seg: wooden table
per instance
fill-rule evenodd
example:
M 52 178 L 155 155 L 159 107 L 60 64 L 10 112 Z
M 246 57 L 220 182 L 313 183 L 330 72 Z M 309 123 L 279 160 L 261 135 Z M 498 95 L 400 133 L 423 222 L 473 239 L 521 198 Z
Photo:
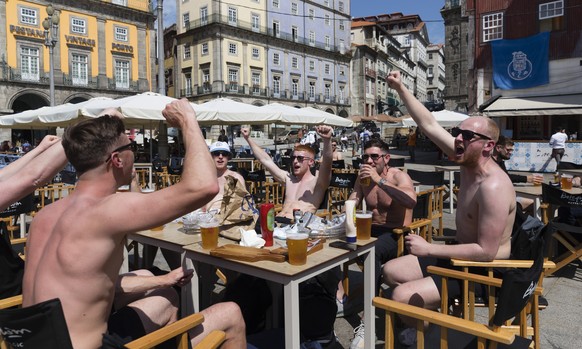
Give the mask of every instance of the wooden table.
M 449 200 L 449 211 L 451 214 L 454 213 L 454 196 L 453 192 L 454 184 L 454 172 L 459 172 L 460 170 L 460 166 L 455 165 L 451 165 L 449 166 L 435 166 L 435 171 L 443 171 L 448 172 L 449 180 L 448 188 Z
M 527 198 L 532 199 L 534 203 L 534 214 L 538 219 L 542 220 L 541 208 L 542 190 L 542 186 L 535 186 L 530 183 L 514 183 L 515 192 L 520 196 Z M 572 189 L 560 189 L 566 192 L 573 194 L 582 194 L 582 188 L 574 188 Z
M 364 256 L 364 302 L 366 311 L 363 320 L 366 328 L 365 337 L 366 349 L 374 348 L 375 324 L 374 320 L 375 314 L 371 306 L 375 288 L 374 269 L 375 238 L 365 241 L 358 241 L 358 247 L 356 251 L 349 251 L 328 247 L 329 241 L 325 244 L 323 249 L 308 256 L 307 263 L 303 266 L 293 266 L 286 262 L 278 263 L 269 261 L 247 262 L 232 260 L 211 256 L 208 250 L 201 249 L 201 243 L 195 243 L 184 247 L 186 258 L 198 263 L 203 263 L 257 277 L 283 286 L 285 334 L 285 346 L 289 349 L 300 348 L 299 312 L 299 284 L 306 280 L 342 264 L 358 256 Z M 194 304 L 194 311 L 199 311 L 200 302 L 196 294 L 193 294 Z M 192 279 L 192 290 L 198 289 L 198 278 L 196 274 Z M 219 245 L 233 242 L 220 237 Z M 195 274 L 198 268 L 195 266 Z

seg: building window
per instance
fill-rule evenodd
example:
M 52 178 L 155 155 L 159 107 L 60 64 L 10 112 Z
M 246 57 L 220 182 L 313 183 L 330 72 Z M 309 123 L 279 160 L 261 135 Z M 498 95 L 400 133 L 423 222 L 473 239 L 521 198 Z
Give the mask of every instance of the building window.
M 184 76 L 185 94 L 187 96 L 191 96 L 192 94 L 192 80 L 191 73 L 186 73 Z
M 331 38 L 329 36 L 325 36 L 325 49 L 329 50 L 331 46 Z
M 341 104 L 342 102 L 343 104 L 345 92 L 345 86 L 339 86 L 338 96 Z
M 260 73 L 258 72 L 252 72 L 251 80 L 252 88 L 253 93 L 256 94 L 260 93 L 261 77 Z
M 203 55 L 208 55 L 209 51 L 209 48 L 208 43 L 204 43 L 202 44 L 201 53 Z
M 252 58 L 255 59 L 259 59 L 260 57 L 260 53 L 259 48 L 253 47 L 252 50 Z
M 279 0 L 272 0 L 272 4 L 273 8 L 279 8 Z
M 292 34 L 292 38 L 293 42 L 298 42 L 298 27 L 296 26 L 292 26 L 291 30 Z
M 200 8 L 200 17 L 201 25 L 207 25 L 208 23 L 208 10 L 207 6 Z
M 338 9 L 340 12 L 344 12 L 344 3 L 343 1 L 339 1 L 338 8 Z
M 228 21 L 230 25 L 237 25 L 237 9 L 233 7 L 229 7 L 228 10 Z
M 130 70 L 130 62 L 127 60 L 121 60 L 115 59 L 115 78 L 116 88 L 123 88 L 128 89 L 130 80 L 129 76 Z
M 280 54 L 278 53 L 274 53 L 273 56 L 273 64 L 275 65 L 279 65 L 280 63 Z
M 291 5 L 291 11 L 293 15 L 298 15 L 298 4 L 294 2 Z
M 228 72 L 228 76 L 229 80 L 230 91 L 237 92 L 238 90 L 238 83 L 239 79 L 238 77 L 239 73 L 238 69 L 235 69 L 229 68 Z
M 122 41 L 127 42 L 128 40 L 128 29 L 124 27 L 115 26 L 114 29 L 115 32 L 114 35 L 116 41 Z
M 293 96 L 298 96 L 298 79 L 292 79 L 291 90 L 292 97 Z
M 345 30 L 345 26 L 344 21 L 340 21 L 339 24 L 339 30 L 343 31 Z
M 315 46 L 315 32 L 311 31 L 310 30 L 309 37 L 309 45 L 311 46 Z
M 273 26 L 272 24 L 273 30 L 273 35 L 276 37 L 280 37 L 280 23 L 277 21 L 273 21 Z
M 310 60 L 309 63 L 309 69 L 310 71 L 314 71 L 315 69 L 315 62 L 312 60 Z
M 330 26 L 331 22 L 330 17 L 327 13 L 324 18 L 325 18 L 325 25 Z
M 123 6 L 127 6 L 127 0 L 113 0 L 112 3 L 114 4 Z
M 21 50 L 20 61 L 20 67 L 23 80 L 30 81 L 40 81 L 39 68 L 39 49 L 34 47 L 28 47 L 22 46 L 20 52 Z
M 71 58 L 71 74 L 73 86 L 74 85 L 86 86 L 88 83 L 88 56 L 80 54 L 72 53 Z
M 324 70 L 325 74 L 329 75 L 330 73 L 330 64 L 326 63 L 324 66 Z
M 325 84 L 324 97 L 327 101 L 328 100 L 330 99 L 331 89 L 331 85 L 328 83 Z
M 210 90 L 210 71 L 209 69 L 206 69 L 202 70 L 202 85 L 204 92 L 209 92 Z
M 503 13 L 499 12 L 501 13 L 496 13 L 488 15 L 484 15 L 483 18 L 482 28 L 483 32 L 483 42 L 485 42 L 502 39 L 503 37 Z
M 37 25 L 38 23 L 37 14 L 38 16 L 38 11 L 35 9 L 23 7 L 20 7 L 20 23 L 24 24 L 33 25 Z
M 309 9 L 308 14 L 309 12 L 309 17 L 312 21 L 313 20 L 315 15 L 314 13 L 314 9 Z
M 183 28 L 189 28 L 190 23 L 190 19 L 189 14 L 188 12 L 182 15 L 183 19 L 182 17 L 183 24 Z
M 329 7 L 329 0 L 324 0 L 324 5 L 327 7 Z
M 251 26 L 253 31 L 255 32 L 259 32 L 260 30 L 260 16 L 257 14 L 252 14 L 251 17 Z
M 405 35 L 403 38 L 404 42 L 403 43 L 404 46 L 410 46 L 411 42 L 410 36 L 409 35 Z
M 564 11 L 563 0 L 558 0 L 560 1 L 556 1 L 540 4 L 539 7 L 539 19 L 541 20 L 549 18 L 558 17 L 564 15 Z
M 315 83 L 314 81 L 310 81 L 309 84 L 309 91 L 308 91 L 310 99 L 311 98 L 315 98 Z
M 191 49 L 190 44 L 185 44 L 184 47 L 184 60 L 189 60 L 191 57 Z
M 428 58 L 432 60 L 433 59 L 433 55 L 434 54 L 430 53 L 428 54 Z
M 280 76 L 274 76 L 273 79 L 273 91 L 274 95 L 278 97 L 280 94 Z
M 83 35 L 87 34 L 86 33 L 86 21 L 87 20 L 73 17 L 71 19 L 71 33 Z
M 298 67 L 298 58 L 296 57 L 292 57 L 292 68 L 297 69 Z
M 230 55 L 237 55 L 237 44 L 235 43 L 229 43 L 229 47 L 228 51 Z
M 433 74 L 433 66 L 429 66 L 428 69 L 428 76 L 432 76 Z

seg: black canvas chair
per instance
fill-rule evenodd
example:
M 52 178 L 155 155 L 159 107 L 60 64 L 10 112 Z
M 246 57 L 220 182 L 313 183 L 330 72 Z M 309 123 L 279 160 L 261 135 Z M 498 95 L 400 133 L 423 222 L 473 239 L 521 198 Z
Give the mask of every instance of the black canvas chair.
M 445 171 L 423 171 L 411 169 L 407 169 L 407 173 L 411 179 L 418 182 L 422 185 L 432 186 L 436 188 L 440 186 L 445 185 L 445 181 L 444 177 Z
M 0 300 L 0 325 L 1 331 L 0 344 L 4 341 L 14 348 L 20 348 L 67 349 L 73 349 L 60 300 L 54 299 L 23 308 L 13 308 L 22 304 L 22 296 L 18 296 L 7 299 Z M 177 337 L 176 348 L 187 349 L 189 344 L 188 331 L 202 323 L 204 319 L 203 314 L 195 313 L 163 328 L 146 335 L 129 343 L 123 343 L 113 338 L 109 343 L 114 347 L 119 348 L 142 349 L 152 348 L 172 338 Z M 225 333 L 221 331 L 213 331 L 198 344 L 195 349 L 217 348 L 225 339 Z
M 571 217 L 569 222 L 559 215 L 557 218 L 553 218 L 551 222 L 555 228 L 553 236 L 556 241 L 565 248 L 565 252 L 553 258 L 553 260 L 556 264 L 556 268 L 549 273 L 550 274 L 562 268 L 582 256 L 582 224 Z M 562 211 L 565 213 L 572 209 L 582 209 L 582 194 L 572 194 L 544 183 L 542 186 L 542 199 L 543 203 L 542 210 L 542 214 L 544 222 L 549 222 L 556 208 L 559 208 L 558 212 Z
M 526 348 L 530 346 L 531 340 L 526 338 L 528 334 L 526 317 L 528 308 L 537 310 L 538 298 L 542 293 L 542 288 L 538 284 L 544 268 L 544 259 L 545 241 L 553 229 L 547 225 L 535 245 L 536 257 L 534 261 L 529 261 L 529 267 L 525 269 L 512 269 L 505 272 L 502 279 L 432 266 L 428 268 L 428 272 L 443 276 L 443 287 L 449 278 L 454 278 L 493 287 L 499 288 L 497 307 L 488 325 L 479 324 L 467 319 L 460 319 L 448 314 L 448 296 L 447 287 L 442 288 L 441 313 L 436 312 L 378 297 L 373 300 L 373 305 L 386 311 L 386 348 L 392 348 L 394 340 L 394 323 L 396 314 L 413 318 L 417 320 L 417 338 L 421 338 L 418 348 L 430 347 L 453 348 L 473 348 L 476 344 L 485 349 L 487 340 L 502 344 L 497 348 Z M 519 336 L 516 336 L 513 329 L 504 328 L 504 325 L 514 317 L 520 318 Z M 424 321 L 437 326 L 430 327 L 429 331 L 425 332 L 424 327 Z M 539 348 L 539 342 L 536 342 L 536 348 Z M 539 321 L 537 318 L 531 321 Z
M 580 169 L 582 169 L 582 164 L 577 164 L 569 162 L 560 161 L 560 162 L 557 167 L 557 170 Z
M 343 160 L 336 160 L 332 162 L 332 169 L 341 170 L 343 170 L 345 167 L 345 161 Z
M 355 169 L 359 169 L 360 167 L 361 162 L 362 162 L 361 158 L 352 158 L 352 168 Z
M 396 167 L 400 168 L 404 167 L 405 163 L 405 159 L 403 158 L 396 159 L 394 158 L 390 158 L 390 159 L 388 162 L 388 166 L 392 167 Z
M 266 173 L 264 169 L 259 170 L 251 172 L 243 168 L 239 168 L 238 171 L 243 177 L 245 180 L 247 189 L 254 199 L 255 203 L 264 203 L 267 198 L 266 183 Z

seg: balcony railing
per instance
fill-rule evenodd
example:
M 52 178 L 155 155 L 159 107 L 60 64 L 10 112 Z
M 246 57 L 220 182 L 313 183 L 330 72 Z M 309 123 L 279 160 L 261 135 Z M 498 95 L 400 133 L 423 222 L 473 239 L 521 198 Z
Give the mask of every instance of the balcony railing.
M 368 77 L 376 78 L 376 73 L 373 69 L 366 67 L 365 70 L 365 75 L 370 76 Z
M 88 77 L 86 80 L 84 79 L 73 78 L 71 74 L 66 75 L 65 73 L 63 76 L 63 85 L 68 86 L 86 87 L 89 88 L 98 88 L 98 84 L 97 79 L 92 77 Z
M 134 91 L 138 92 L 138 85 L 137 81 L 129 81 L 128 85 L 122 84 L 118 84 L 115 79 L 108 78 L 108 88 L 111 89 L 119 90 Z

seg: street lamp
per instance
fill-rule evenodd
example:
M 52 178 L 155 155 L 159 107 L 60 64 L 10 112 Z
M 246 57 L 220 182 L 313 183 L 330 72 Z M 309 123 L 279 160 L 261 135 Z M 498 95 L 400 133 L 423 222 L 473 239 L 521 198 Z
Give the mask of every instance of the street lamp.
M 44 33 L 45 39 L 44 45 L 49 48 L 49 86 L 50 102 L 50 106 L 54 106 L 55 104 L 54 76 L 54 48 L 58 41 L 58 36 L 59 16 L 51 4 L 46 9 L 48 17 L 46 17 L 42 23 L 44 29 Z

